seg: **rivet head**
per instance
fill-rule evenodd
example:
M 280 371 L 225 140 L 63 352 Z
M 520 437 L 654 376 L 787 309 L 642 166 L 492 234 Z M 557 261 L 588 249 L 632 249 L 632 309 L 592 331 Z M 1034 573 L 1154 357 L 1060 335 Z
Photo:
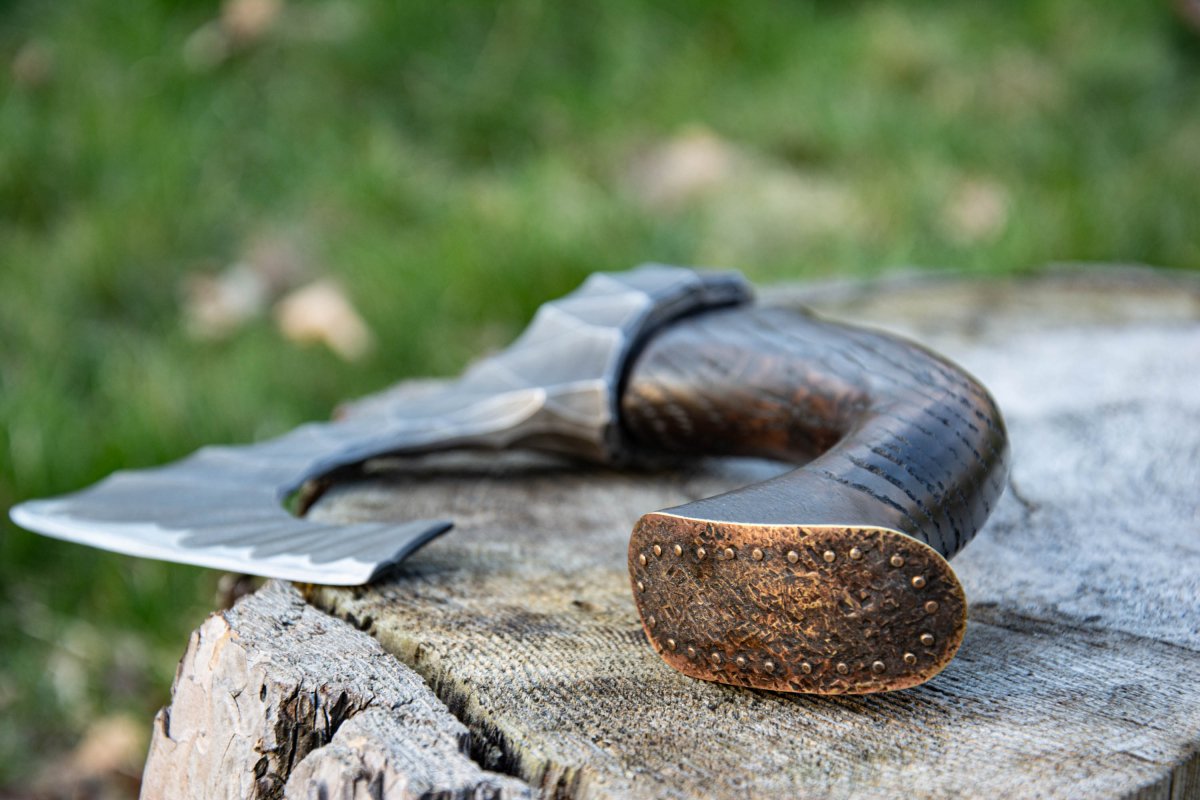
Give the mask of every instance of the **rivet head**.
M 903 566 L 905 562 L 903 557 L 899 555 L 894 555 L 890 557 L 889 563 L 894 567 L 899 568 Z
M 848 667 L 844 662 L 840 662 L 836 664 L 836 671 L 840 674 L 844 675 L 848 673 Z
M 652 629 L 656 628 L 657 621 L 654 616 L 649 616 L 647 619 L 647 626 Z
M 681 556 L 683 552 L 683 546 L 676 544 L 673 549 L 676 556 Z
M 926 584 L 926 580 L 923 576 L 917 575 L 912 578 L 911 582 L 914 588 L 919 589 L 924 588 Z
M 641 566 L 646 566 L 647 562 L 647 558 L 646 558 L 645 554 L 639 554 L 638 561 Z
M 799 559 L 799 554 L 794 550 L 788 552 L 786 557 L 789 562 L 795 564 Z
M 646 587 L 645 588 L 645 584 L 641 581 L 637 581 L 636 585 L 639 592 L 644 592 Z
M 775 671 L 776 666 L 772 660 L 768 660 L 763 663 L 763 668 L 766 672 L 770 673 Z
M 662 549 L 660 545 L 655 544 L 652 548 L 652 553 L 653 551 L 654 556 L 659 557 L 662 553 Z
M 881 661 L 877 660 L 872 663 L 871 668 L 873 672 L 877 674 L 882 673 L 885 669 L 885 664 Z
M 720 665 L 722 662 L 722 657 L 719 653 L 715 652 L 711 654 L 710 659 L 713 665 Z
M 751 557 L 756 561 L 761 561 L 764 557 L 763 551 L 759 548 L 754 548 L 751 553 Z
M 860 560 L 862 557 L 862 552 L 859 548 L 855 547 L 849 551 L 849 555 L 852 560 Z
M 823 554 L 823 558 L 827 563 L 831 563 L 835 560 L 836 556 L 834 552 L 830 550 L 826 550 Z
M 666 645 L 668 649 L 672 651 L 676 650 L 677 644 L 674 639 L 668 638 L 666 641 Z
M 724 556 L 726 560 L 731 560 L 735 558 L 735 551 L 731 548 L 726 547 L 724 551 Z
M 738 656 L 736 659 L 736 665 L 740 668 L 745 668 L 747 662 L 744 656 Z
M 706 549 L 702 547 L 698 547 L 696 551 L 696 555 L 697 559 L 702 560 L 706 557 L 707 553 Z
M 935 639 L 933 635 L 929 633 L 924 633 L 920 635 L 919 639 L 922 645 L 928 647 L 934 645 Z
M 927 613 L 932 614 L 936 613 L 940 605 L 935 600 L 930 600 L 924 604 L 924 608 Z
M 697 652 L 695 648 L 690 645 L 687 649 L 687 654 L 688 658 L 694 660 L 697 656 Z
M 915 665 L 917 662 L 917 658 L 914 654 L 910 652 L 906 652 L 903 656 L 904 662 L 909 665 Z
M 807 662 L 803 662 L 800 666 L 801 672 L 805 674 L 811 674 L 812 670 L 811 664 Z

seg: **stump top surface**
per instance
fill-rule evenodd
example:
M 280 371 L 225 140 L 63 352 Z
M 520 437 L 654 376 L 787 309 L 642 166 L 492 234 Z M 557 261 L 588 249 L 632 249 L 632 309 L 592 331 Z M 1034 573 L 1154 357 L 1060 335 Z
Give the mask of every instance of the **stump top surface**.
M 641 514 L 743 484 L 784 469 L 768 462 L 716 460 L 691 469 L 630 472 L 580 468 L 529 456 L 446 456 L 389 464 L 368 479 L 332 489 L 311 512 L 329 521 L 453 516 L 458 528 L 414 557 L 390 579 L 362 589 L 311 588 L 310 603 L 361 628 L 417 673 L 471 732 L 470 754 L 482 767 L 515 776 L 546 796 L 587 797 L 1200 797 L 1200 550 L 1200 283 L 1160 273 L 1084 271 L 1031 279 L 983 282 L 922 278 L 777 291 L 768 302 L 805 303 L 829 315 L 907 334 L 953 358 L 988 384 L 1006 416 L 1014 451 L 1012 481 L 996 513 L 975 541 L 953 562 L 970 601 L 968 631 L 957 658 L 928 685 L 864 698 L 776 694 L 695 681 L 670 670 L 647 646 L 631 598 L 625 556 L 631 525 Z

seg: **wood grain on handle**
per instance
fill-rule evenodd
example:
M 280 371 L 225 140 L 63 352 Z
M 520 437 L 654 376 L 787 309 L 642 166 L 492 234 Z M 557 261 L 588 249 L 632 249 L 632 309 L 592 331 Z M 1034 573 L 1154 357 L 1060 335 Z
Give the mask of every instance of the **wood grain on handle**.
M 915 686 L 938 672 L 954 656 L 965 626 L 966 599 L 947 562 L 983 525 L 1004 489 L 1009 451 L 1003 421 L 989 393 L 960 367 L 914 344 L 885 334 L 827 322 L 788 309 L 754 308 L 705 313 L 679 322 L 652 338 L 630 368 L 622 398 L 622 419 L 631 438 L 642 447 L 676 454 L 761 456 L 806 463 L 778 478 L 642 517 L 630 542 L 630 566 L 638 605 L 649 637 L 667 662 L 695 677 L 774 689 L 829 693 L 859 693 Z

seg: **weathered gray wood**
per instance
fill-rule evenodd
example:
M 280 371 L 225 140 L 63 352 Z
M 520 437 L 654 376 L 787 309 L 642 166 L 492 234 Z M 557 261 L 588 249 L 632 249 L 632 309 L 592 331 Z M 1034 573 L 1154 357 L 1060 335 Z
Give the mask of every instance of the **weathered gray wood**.
M 291 585 L 272 583 L 227 611 L 215 614 L 193 635 L 176 676 L 172 705 L 157 716 L 143 782 L 144 798 L 379 798 L 418 798 L 437 792 L 446 798 L 531 797 L 528 787 L 511 778 L 484 771 L 464 754 L 470 734 L 428 690 L 422 680 L 382 650 L 369 636 L 308 606 Z
M 779 302 L 802 300 L 841 316 L 912 334 L 961 362 L 994 390 L 1009 423 L 1014 451 L 1013 482 L 991 523 L 953 563 L 971 601 L 969 630 L 958 656 L 940 676 L 918 689 L 872 697 L 820 698 L 775 694 L 693 681 L 667 668 L 645 644 L 631 599 L 624 554 L 631 525 L 641 513 L 735 486 L 782 469 L 762 462 L 716 462 L 686 471 L 659 469 L 635 474 L 564 466 L 526 456 L 433 458 L 397 464 L 366 481 L 333 489 L 312 512 L 330 520 L 452 515 L 459 528 L 414 558 L 393 579 L 363 590 L 312 589 L 309 600 L 363 628 L 419 675 L 471 731 L 471 754 L 483 768 L 512 773 L 552 797 L 1200 797 L 1200 283 L 1158 273 L 1105 271 L 992 283 L 928 278 L 792 290 L 774 295 Z M 363 725 L 343 751 L 330 752 L 320 773 L 335 781 L 393 744 L 390 733 Z M 430 702 L 421 686 L 405 686 L 418 703 Z M 328 650 L 308 645 L 309 658 L 318 664 Z

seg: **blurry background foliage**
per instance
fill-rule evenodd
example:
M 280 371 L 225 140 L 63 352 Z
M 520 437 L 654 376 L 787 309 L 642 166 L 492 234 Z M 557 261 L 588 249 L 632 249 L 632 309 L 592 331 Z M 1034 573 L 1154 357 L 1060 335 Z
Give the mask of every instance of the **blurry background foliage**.
M 336 402 L 406 376 L 455 373 L 470 357 L 509 341 L 541 302 L 570 290 L 594 269 L 623 269 L 645 260 L 744 268 L 757 281 L 869 274 L 902 266 L 1009 273 L 1063 260 L 1133 261 L 1194 270 L 1200 264 L 1200 47 L 1182 15 L 1165 2 L 1094 3 L 1089 0 L 870 2 L 606 1 L 585 6 L 541 0 L 495 3 L 370 0 L 197 2 L 80 0 L 45 3 L 4 0 L 0 12 L 0 504 L 74 489 L 120 467 L 154 465 L 210 442 L 252 441 L 326 415 Z M 132 790 L 152 712 L 163 703 L 187 635 L 213 606 L 216 573 L 114 556 L 37 537 L 0 525 L 0 787 L 35 783 L 50 792 L 69 775 L 116 774 Z

